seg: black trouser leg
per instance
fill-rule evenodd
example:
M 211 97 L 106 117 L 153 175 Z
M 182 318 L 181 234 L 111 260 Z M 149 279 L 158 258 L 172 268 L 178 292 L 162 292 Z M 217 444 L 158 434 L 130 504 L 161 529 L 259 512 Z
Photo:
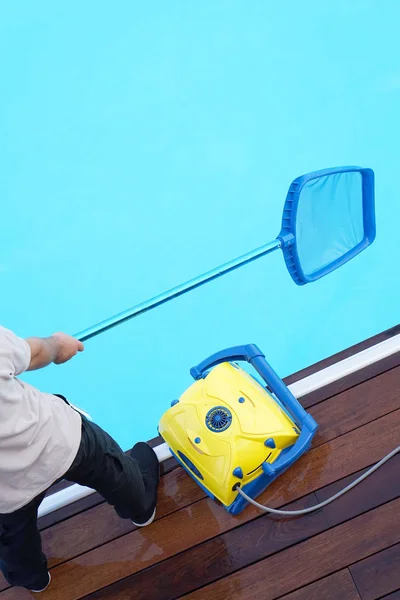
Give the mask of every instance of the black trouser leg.
M 42 589 L 47 585 L 48 581 L 47 559 L 42 552 L 41 538 L 37 526 L 37 516 L 38 508 L 44 497 L 44 492 L 23 508 L 9 514 L 0 514 L 0 568 L 5 578 L 10 585 L 26 587 L 30 589 Z
M 71 467 L 63 478 L 94 489 L 100 493 L 108 503 L 112 505 L 120 517 L 133 520 L 147 509 L 146 500 L 145 484 L 137 461 L 125 454 L 114 439 L 98 426 L 82 417 L 82 438 L 79 450 Z M 27 505 L 11 514 L 0 514 L 0 568 L 9 584 L 38 590 L 44 588 L 48 582 L 47 560 L 42 551 L 41 539 L 37 526 L 37 515 L 39 506 L 45 496 L 44 492 Z
M 107 502 L 113 506 L 120 517 L 134 520 L 137 516 L 142 514 L 147 507 L 145 506 L 146 498 L 144 481 L 137 461 L 125 454 L 114 439 L 100 427 L 82 417 L 82 440 L 79 452 L 73 464 L 64 479 L 92 488 L 101 494 Z

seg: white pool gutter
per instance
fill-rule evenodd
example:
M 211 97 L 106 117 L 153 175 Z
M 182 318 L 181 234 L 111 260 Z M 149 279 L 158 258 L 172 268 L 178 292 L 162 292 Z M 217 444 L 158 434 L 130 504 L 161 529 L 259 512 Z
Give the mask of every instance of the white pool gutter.
M 399 334 L 388 339 L 321 370 L 305 378 L 290 385 L 289 387 L 291 391 L 296 398 L 300 398 L 315 391 L 384 359 L 400 351 L 400 334 Z M 45 498 L 39 509 L 39 518 L 47 515 L 72 503 L 80 500 L 94 493 L 93 489 L 74 484 Z M 171 457 L 168 447 L 164 443 L 154 448 L 160 462 L 164 461 Z

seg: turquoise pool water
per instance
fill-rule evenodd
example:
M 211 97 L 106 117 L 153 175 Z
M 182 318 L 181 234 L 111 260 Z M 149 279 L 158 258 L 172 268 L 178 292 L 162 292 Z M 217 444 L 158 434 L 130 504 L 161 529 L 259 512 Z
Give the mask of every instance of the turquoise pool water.
M 61 392 L 87 410 L 125 446 L 154 436 L 159 415 L 190 383 L 189 368 L 212 352 L 237 343 L 257 342 L 282 377 L 399 322 L 398 241 L 399 206 L 397 187 L 399 151 L 400 58 L 397 41 L 400 6 L 396 0 L 378 4 L 372 1 L 300 2 L 184 1 L 133 3 L 125 0 L 112 7 L 106 3 L 72 1 L 64 5 L 41 0 L 0 6 L 0 59 L 2 78 L 0 101 L 0 197 L 2 205 L 2 233 L 0 241 L 1 323 L 22 335 L 47 335 L 58 329 L 73 333 L 274 238 L 280 229 L 281 212 L 288 185 L 298 175 L 316 169 L 350 163 L 374 168 L 376 174 L 377 238 L 374 245 L 345 267 L 317 283 L 300 288 L 288 277 L 281 254 L 274 254 L 134 320 L 87 343 L 85 353 L 69 364 L 29 375 L 29 381 L 47 391 Z

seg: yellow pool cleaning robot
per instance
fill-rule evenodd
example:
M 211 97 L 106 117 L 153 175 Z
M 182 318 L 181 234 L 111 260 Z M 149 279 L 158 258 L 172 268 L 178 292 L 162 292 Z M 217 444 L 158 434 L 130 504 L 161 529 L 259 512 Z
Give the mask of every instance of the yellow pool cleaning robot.
M 159 424 L 159 432 L 180 464 L 211 497 L 221 502 L 230 513 L 238 514 L 248 502 L 237 492 L 238 486 L 250 497 L 255 498 L 278 476 L 308 450 L 317 428 L 316 422 L 302 407 L 284 383 L 272 369 L 257 346 L 247 345 L 227 349 L 212 356 L 190 371 L 196 381 L 176 400 L 162 417 Z M 262 381 L 257 380 L 238 365 L 238 361 L 246 361 L 255 368 Z

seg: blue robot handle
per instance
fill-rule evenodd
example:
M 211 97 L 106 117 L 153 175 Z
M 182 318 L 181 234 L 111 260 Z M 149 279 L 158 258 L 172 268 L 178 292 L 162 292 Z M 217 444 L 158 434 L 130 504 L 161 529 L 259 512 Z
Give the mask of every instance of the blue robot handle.
M 211 356 L 189 371 L 195 380 L 203 378 L 208 370 L 213 367 L 224 362 L 232 362 L 245 361 L 252 365 L 282 404 L 291 415 L 293 419 L 300 428 L 312 418 L 303 408 L 279 376 L 275 372 L 266 360 L 265 356 L 259 348 L 254 344 L 232 347 L 219 352 Z
M 232 347 L 218 352 L 204 360 L 198 365 L 194 367 L 190 370 L 190 373 L 195 380 L 201 379 L 208 370 L 213 367 L 224 362 L 239 361 L 246 361 L 250 363 L 255 357 L 264 357 L 264 355 L 258 347 L 252 343 L 248 345 L 244 345 Z

